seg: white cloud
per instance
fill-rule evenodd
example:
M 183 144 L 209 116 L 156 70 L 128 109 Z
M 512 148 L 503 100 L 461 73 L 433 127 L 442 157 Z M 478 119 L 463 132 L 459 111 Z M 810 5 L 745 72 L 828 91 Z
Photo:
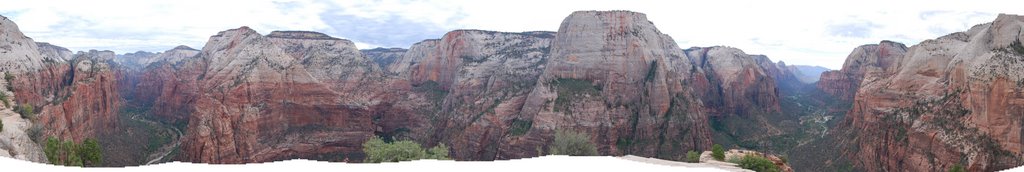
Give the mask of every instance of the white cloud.
M 627 1 L 605 0 L 570 1 L 532 0 L 504 1 L 441 0 L 311 1 L 292 0 L 220 1 L 195 0 L 155 1 L 45 1 L 0 0 L 0 13 L 14 19 L 26 34 L 40 41 L 46 41 L 76 50 L 92 48 L 108 48 L 120 52 L 137 50 L 160 51 L 180 44 L 201 47 L 208 37 L 216 32 L 245 25 L 264 33 L 274 30 L 314 30 L 350 39 L 362 46 L 393 46 L 406 47 L 420 40 L 440 37 L 446 29 L 478 29 L 515 32 L 539 30 L 556 31 L 564 17 L 577 10 L 628 10 L 646 13 L 661 31 L 671 36 L 683 47 L 724 45 L 740 48 L 750 54 L 764 54 L 775 60 L 785 61 L 789 64 L 819 65 L 835 69 L 841 66 L 847 54 L 856 46 L 887 40 L 899 41 L 909 45 L 957 31 L 963 31 L 974 25 L 992 21 L 998 13 L 1020 13 L 1021 2 L 977 1 L 838 1 L 693 1 L 633 0 Z M 836 29 L 849 29 L 841 33 Z

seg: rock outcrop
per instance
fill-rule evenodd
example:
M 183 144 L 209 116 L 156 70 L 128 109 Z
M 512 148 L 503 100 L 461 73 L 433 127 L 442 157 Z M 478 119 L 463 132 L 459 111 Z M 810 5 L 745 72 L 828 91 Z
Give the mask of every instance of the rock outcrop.
M 701 97 L 709 115 L 714 116 L 747 115 L 765 115 L 780 112 L 778 90 L 775 79 L 779 76 L 792 76 L 785 69 L 781 69 L 764 55 L 749 55 L 738 49 L 729 47 L 713 47 L 703 48 L 695 47 L 685 50 L 687 55 L 693 59 L 696 64 L 707 72 L 703 78 L 695 77 L 694 81 L 698 81 L 694 89 L 703 94 Z
M 840 100 L 845 101 L 852 101 L 865 78 L 869 79 L 880 77 L 893 71 L 886 71 L 891 70 L 900 62 L 904 55 L 908 50 L 906 46 L 900 43 L 889 41 L 883 41 L 878 44 L 863 45 L 856 48 L 851 53 L 846 59 L 842 68 L 837 71 L 827 71 L 821 74 L 821 78 L 817 84 L 819 88 L 826 93 L 836 97 Z
M 136 77 L 137 82 L 129 84 L 134 90 L 130 93 L 131 102 L 142 107 L 152 107 L 152 113 L 153 115 L 170 123 L 177 123 L 187 121 L 189 111 L 186 104 L 175 104 L 190 98 L 182 94 L 195 92 L 185 87 L 178 87 L 176 83 L 185 82 L 189 80 L 195 80 L 195 78 L 183 78 L 179 77 L 178 73 L 181 66 L 180 62 L 195 56 L 199 51 L 186 46 L 179 46 L 158 54 L 151 58 L 147 65 Z
M 211 37 L 198 56 L 180 61 L 174 86 L 167 86 L 177 95 L 160 97 L 170 104 L 183 106 L 189 114 L 188 131 L 183 138 L 180 158 L 185 161 L 215 163 L 231 163 L 262 162 L 292 158 L 315 158 L 319 155 L 356 153 L 360 151 L 362 143 L 373 134 L 370 114 L 365 107 L 363 93 L 334 91 L 351 89 L 354 84 L 347 82 L 372 80 L 369 76 L 378 75 L 371 61 L 360 56 L 350 41 L 327 37 L 321 34 L 305 32 L 277 32 L 264 36 L 246 27 L 221 32 Z
M 913 46 L 903 56 L 895 56 L 898 49 L 887 49 L 890 54 L 883 53 L 881 46 L 875 51 L 870 50 L 864 52 L 879 55 L 873 57 L 891 57 L 865 61 L 858 55 L 851 55 L 847 65 L 862 63 L 860 72 L 864 77 L 856 94 L 853 106 L 843 123 L 839 125 L 838 137 L 847 147 L 847 155 L 857 167 L 870 171 L 944 171 L 959 163 L 970 171 L 994 171 L 1024 164 L 1020 157 L 1024 152 L 1022 142 L 1024 116 L 1020 112 L 1024 111 L 1024 62 L 1024 49 L 1019 42 L 1024 41 L 1021 31 L 1024 26 L 1024 17 L 1001 14 L 991 23 L 974 26 L 968 31 L 954 33 Z M 853 53 L 858 54 L 862 48 Z
M 33 137 L 47 137 L 51 136 L 79 141 L 86 138 L 94 137 L 100 132 L 114 127 L 117 119 L 115 113 L 120 101 L 116 87 L 117 80 L 109 66 L 114 55 L 111 51 L 97 51 L 83 52 L 73 55 L 67 49 L 45 43 L 37 43 L 22 34 L 15 24 L 5 17 L 0 17 L 0 53 L 0 69 L 14 77 L 8 80 L 14 96 L 13 103 L 23 107 L 33 107 L 35 114 L 29 115 L 39 126 L 41 134 Z
M 105 130 L 115 128 L 117 120 L 117 110 L 121 103 L 117 83 L 117 78 L 109 64 L 115 53 L 108 51 L 78 52 L 67 64 L 68 68 L 63 78 L 48 82 L 62 82 L 63 85 L 56 90 L 41 90 L 45 92 L 55 92 L 52 97 L 47 96 L 47 104 L 43 104 L 39 116 L 39 124 L 43 125 L 43 136 L 55 136 L 77 140 L 94 137 Z M 16 86 L 16 91 L 22 91 Z M 37 103 L 32 105 L 39 106 Z
M 689 85 L 694 81 L 687 80 L 695 71 L 694 64 L 670 37 L 659 32 L 644 14 L 625 11 L 578 11 L 565 18 L 551 43 L 549 59 L 544 71 L 526 100 L 519 119 L 527 121 L 533 126 L 524 136 L 516 138 L 508 146 L 545 145 L 550 142 L 555 130 L 573 130 L 589 134 L 601 153 L 612 155 L 632 154 L 670 159 L 681 159 L 680 155 L 689 150 L 709 148 L 711 140 L 707 117 Z M 513 152 L 531 152 L 521 148 Z
M 487 160 L 516 158 L 535 156 L 536 149 L 543 144 L 534 143 L 527 146 L 515 144 L 523 142 L 518 136 L 525 134 L 530 129 L 532 121 L 522 117 L 521 110 L 524 106 L 524 102 L 544 69 L 551 42 L 554 32 L 533 32 L 513 33 L 473 30 L 457 30 L 446 33 L 440 40 L 426 40 L 412 46 L 397 63 L 391 65 L 399 77 L 407 82 L 394 82 L 410 89 L 409 93 L 395 100 L 395 104 L 413 114 L 420 114 L 410 119 L 396 118 L 416 122 L 422 124 L 412 124 L 396 125 L 404 122 L 393 122 L 396 117 L 384 116 L 381 124 L 384 135 L 408 136 L 430 145 L 441 142 L 453 147 L 452 156 L 457 159 L 472 160 Z

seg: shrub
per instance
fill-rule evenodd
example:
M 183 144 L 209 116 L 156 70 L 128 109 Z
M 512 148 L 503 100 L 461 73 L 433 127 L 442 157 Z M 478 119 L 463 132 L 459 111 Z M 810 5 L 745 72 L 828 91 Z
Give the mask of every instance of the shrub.
M 748 154 L 748 155 L 743 156 L 740 160 L 738 164 L 740 168 L 748 169 L 759 172 L 778 172 L 782 170 L 768 159 L 764 157 L 755 155 Z
M 426 159 L 428 159 L 449 160 L 449 149 L 445 144 L 441 143 L 441 144 L 427 150 L 427 155 Z
M 715 160 L 722 161 L 725 159 L 724 148 L 719 144 L 714 144 L 712 148 L 712 156 Z
M 0 120 L 0 132 L 4 131 L 3 130 L 3 123 L 1 118 Z
M 102 151 L 100 146 L 97 140 L 89 138 L 83 141 L 82 145 L 79 146 L 80 150 L 78 152 L 85 166 L 98 166 L 102 164 Z
M 966 172 L 966 171 L 962 165 L 958 164 L 954 164 L 948 171 L 949 172 Z
M 31 119 L 34 115 L 34 111 L 33 106 L 25 104 L 24 104 L 17 106 L 14 110 L 18 113 L 19 113 L 22 118 L 27 119 Z
M 6 96 L 6 92 L 0 91 L 0 102 L 1 100 L 5 108 L 6 107 L 10 107 L 10 102 L 8 96 L 7 94 Z
M 554 155 L 586 156 L 594 156 L 598 155 L 596 147 L 590 140 L 589 136 L 577 132 L 569 131 L 558 130 L 555 135 L 554 142 L 549 148 L 550 153 Z
M 532 121 L 523 120 L 517 119 L 513 119 L 510 125 L 509 129 L 512 136 L 519 136 L 524 135 L 529 131 L 532 126 Z
M 694 163 L 698 163 L 700 158 L 700 154 L 695 151 L 689 151 L 687 154 L 687 162 Z
M 363 144 L 363 150 L 367 156 L 365 162 L 375 163 L 386 162 L 391 162 L 408 161 L 422 159 L 436 159 L 445 160 L 450 159 L 448 155 L 448 147 L 443 144 L 440 144 L 428 150 L 424 150 L 419 144 L 412 141 L 395 141 L 389 144 L 379 137 L 374 137 Z

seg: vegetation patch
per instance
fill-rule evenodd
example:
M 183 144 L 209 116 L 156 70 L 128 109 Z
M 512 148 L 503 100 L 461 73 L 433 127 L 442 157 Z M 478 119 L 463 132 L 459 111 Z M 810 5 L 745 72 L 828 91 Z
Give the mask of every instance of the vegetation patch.
M 601 87 L 594 85 L 591 81 L 578 79 L 560 78 L 550 82 L 551 87 L 558 92 L 558 96 L 555 101 L 555 111 L 568 111 L 572 107 L 571 103 L 576 100 L 581 100 L 590 97 L 595 97 L 600 95 Z
M 513 119 L 511 123 L 509 124 L 511 125 L 509 129 L 512 136 L 518 136 L 525 135 L 532 127 L 532 121 L 517 119 Z
M 87 139 L 78 145 L 70 140 L 65 141 L 51 137 L 46 140 L 44 152 L 49 162 L 56 165 L 73 166 L 86 166 L 90 167 L 99 166 L 102 162 L 102 155 L 99 143 L 94 139 Z
M 15 79 L 15 76 L 14 76 L 8 72 L 4 72 L 4 78 L 7 84 L 6 86 L 7 90 L 12 91 L 14 91 L 13 84 L 13 79 Z
M 422 159 L 428 159 L 449 160 L 449 148 L 443 144 L 440 144 L 432 148 L 424 150 L 418 143 L 406 140 L 404 141 L 386 142 L 379 137 L 374 137 L 363 143 L 363 150 L 366 155 L 366 158 L 364 162 L 376 163 L 385 162 L 393 162 L 408 161 Z
M 616 147 L 621 151 L 624 153 L 629 153 L 629 149 L 634 143 L 634 141 L 632 139 L 628 138 L 618 138 L 616 142 Z
M 447 89 L 443 88 L 440 84 L 434 81 L 429 81 L 429 80 L 425 82 L 418 85 L 414 86 L 413 91 L 417 92 L 426 93 L 429 100 L 436 103 L 440 105 L 446 95 L 449 93 Z
M 7 96 L 6 92 L 0 91 L 0 102 L 1 100 L 5 108 L 6 107 L 11 107 L 10 101 L 8 95 Z
M 699 163 L 700 153 L 692 150 L 687 152 L 687 157 L 686 161 L 692 163 Z
M 24 119 L 32 119 L 34 118 L 36 113 L 35 112 L 33 106 L 26 104 L 21 104 L 23 105 L 16 106 L 13 110 L 20 114 L 20 116 Z
M 598 155 L 597 148 L 591 141 L 589 136 L 583 133 L 571 131 L 561 130 L 557 130 L 555 134 L 554 142 L 549 146 L 549 150 L 550 154 L 557 155 L 582 156 L 594 156 Z
M 1017 40 L 1011 44 L 1009 48 L 1013 51 L 1012 52 L 1018 55 L 1024 55 L 1024 47 L 1019 40 Z
M 739 167 L 746 169 L 752 170 L 758 172 L 778 172 L 782 170 L 777 166 L 770 160 L 764 157 L 755 155 L 748 154 L 739 159 L 738 163 L 737 163 Z
M 714 144 L 712 148 L 712 152 L 711 156 L 715 159 L 719 161 L 723 161 L 725 158 L 724 149 L 722 145 L 718 144 Z

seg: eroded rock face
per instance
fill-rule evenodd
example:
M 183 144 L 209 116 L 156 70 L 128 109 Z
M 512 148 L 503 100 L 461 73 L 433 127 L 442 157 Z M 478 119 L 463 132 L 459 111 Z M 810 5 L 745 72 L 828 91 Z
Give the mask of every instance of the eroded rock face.
M 67 85 L 60 86 L 58 90 L 42 90 L 46 92 L 56 92 L 53 97 L 48 97 L 47 104 L 42 105 L 38 123 L 43 125 L 43 135 L 69 138 L 79 141 L 88 138 L 93 138 L 98 134 L 116 127 L 117 117 L 117 110 L 121 103 L 115 73 L 109 66 L 110 60 L 114 54 L 110 51 L 91 51 L 77 53 L 69 62 L 67 70 L 63 77 L 53 82 L 62 82 Z
M 706 73 L 703 79 L 695 76 L 694 80 L 700 80 L 695 85 L 694 89 L 703 94 L 701 97 L 708 113 L 713 116 L 750 115 L 765 115 L 780 112 L 778 90 L 775 79 L 776 75 L 781 76 L 788 76 L 793 75 L 779 68 L 764 55 L 749 55 L 738 49 L 729 47 L 712 47 L 704 48 L 694 47 L 685 51 Z
M 402 60 L 391 66 L 407 66 L 409 70 L 397 70 L 401 80 L 408 80 L 409 93 L 396 100 L 395 104 L 420 108 L 409 109 L 411 114 L 421 114 L 411 120 L 423 123 L 404 126 L 393 125 L 389 122 L 382 123 L 383 131 L 388 135 L 407 136 L 421 140 L 429 146 L 439 142 L 458 148 L 452 151 L 452 158 L 470 160 L 489 160 L 527 157 L 527 153 L 536 154 L 536 148 L 542 145 L 535 143 L 527 146 L 505 144 L 519 142 L 518 136 L 525 133 L 512 133 L 513 123 L 520 125 L 516 132 L 527 132 L 531 121 L 521 117 L 520 111 L 527 96 L 543 70 L 554 32 L 533 32 L 513 33 L 473 30 L 458 30 L 447 33 L 441 40 L 426 40 L 415 45 L 403 55 Z M 394 132 L 412 129 L 408 134 Z M 395 117 L 384 117 L 384 121 L 390 121 Z
M 178 87 L 180 83 L 196 79 L 194 78 L 182 78 L 177 75 L 181 72 L 183 76 L 193 76 L 185 72 L 179 70 L 181 66 L 180 62 L 186 59 L 193 58 L 199 51 L 186 46 L 179 46 L 156 55 L 147 62 L 148 66 L 143 69 L 137 77 L 138 82 L 131 85 L 134 89 L 132 93 L 132 103 L 145 107 L 152 107 L 152 114 L 171 123 L 176 123 L 180 121 L 187 121 L 189 112 L 188 104 L 176 104 L 192 98 L 185 93 L 194 93 L 194 90 L 187 90 L 193 87 Z
M 361 75 L 351 74 L 340 79 L 320 72 L 363 72 L 367 75 L 376 75 L 371 65 L 358 68 L 342 68 L 335 65 L 347 66 L 373 63 L 358 55 L 358 51 L 349 41 L 319 36 L 323 34 L 278 32 L 265 37 L 246 27 L 221 32 L 211 37 L 197 57 L 183 60 L 176 75 L 181 79 L 169 88 L 180 90 L 180 95 L 167 98 L 170 104 L 183 105 L 190 111 L 188 131 L 183 138 L 181 158 L 186 161 L 216 163 L 230 163 L 263 162 L 291 158 L 316 158 L 316 155 L 359 152 L 363 142 L 373 134 L 370 114 L 360 99 L 348 100 L 359 96 L 350 96 L 334 91 L 350 88 L 343 82 Z M 342 55 L 328 57 L 322 54 Z
M 888 64 L 889 68 L 879 67 L 861 71 L 866 73 L 854 100 L 854 105 L 839 129 L 845 142 L 850 145 L 848 156 L 857 166 L 869 171 L 891 171 L 896 170 L 919 171 L 940 171 L 948 169 L 956 163 L 965 166 L 971 171 L 994 171 L 1024 164 L 1020 159 L 1024 147 L 1021 136 L 1024 117 L 1021 113 L 1024 108 L 1024 95 L 1021 84 L 1024 80 L 1024 50 L 1020 43 L 1024 38 L 1020 32 L 1024 25 L 1024 17 L 1011 15 L 999 15 L 995 22 L 976 26 L 965 32 L 954 33 L 932 40 L 927 40 L 910 48 L 902 58 L 895 58 L 891 61 L 876 61 L 881 65 Z M 883 75 L 871 75 L 874 71 Z
M 0 16 L 0 55 L 4 58 L 0 58 L 0 70 L 13 74 L 20 74 L 28 72 L 34 72 L 43 69 L 43 61 L 42 54 L 39 53 L 37 44 L 33 40 L 22 33 L 14 22 L 5 17 Z
M 855 48 L 847 58 L 841 70 L 835 71 L 827 71 L 822 74 L 817 86 L 824 92 L 844 101 L 852 101 L 859 88 L 864 80 L 873 80 L 894 72 L 889 68 L 897 68 L 904 55 L 907 51 L 907 47 L 903 44 L 890 41 L 883 41 L 878 44 L 863 45 Z
M 686 81 L 694 71 L 694 65 L 670 37 L 659 32 L 644 14 L 624 11 L 581 11 L 574 13 L 565 19 L 551 44 L 550 56 L 544 72 L 537 81 L 537 85 L 525 101 L 520 119 L 532 122 L 532 129 L 508 145 L 545 145 L 550 142 L 555 130 L 573 130 L 590 134 L 600 153 L 612 155 L 631 154 L 676 159 L 687 150 L 704 149 L 710 146 L 710 132 L 705 115 L 700 109 L 699 101 L 687 86 L 694 81 Z M 516 152 L 531 152 L 525 149 Z
M 37 43 L 22 34 L 14 23 L 5 17 L 0 16 L 0 52 L 0 69 L 15 76 L 10 82 L 14 97 L 13 103 L 26 107 L 31 106 L 37 114 L 33 114 L 37 127 L 25 127 L 40 129 L 38 137 L 55 137 L 79 141 L 83 139 L 95 137 L 98 133 L 115 127 L 117 117 L 115 113 L 120 101 L 116 85 L 117 79 L 109 64 L 114 55 L 112 51 L 98 51 L 80 52 L 74 55 L 64 48 L 45 43 Z

